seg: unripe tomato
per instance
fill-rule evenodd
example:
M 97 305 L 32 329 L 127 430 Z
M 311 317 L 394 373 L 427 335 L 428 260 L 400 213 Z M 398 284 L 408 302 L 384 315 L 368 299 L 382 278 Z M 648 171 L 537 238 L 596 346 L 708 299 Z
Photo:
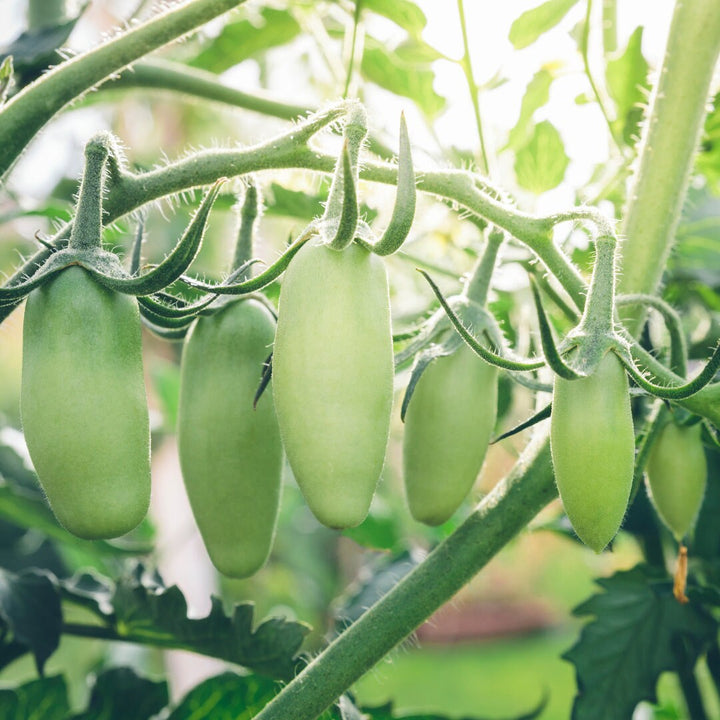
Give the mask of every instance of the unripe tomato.
M 140 317 L 135 299 L 100 286 L 79 266 L 70 267 L 30 294 L 25 311 L 21 400 L 22 421 L 29 452 L 43 488 L 58 521 L 76 536 L 88 539 L 117 537 L 130 531 L 145 517 L 150 497 L 150 445 L 148 411 L 143 376 Z
M 555 377 L 551 421 L 551 450 L 556 482 L 567 515 L 578 537 L 596 552 L 601 552 L 617 532 L 627 507 L 634 471 L 634 436 L 627 376 L 618 358 L 612 353 L 607 353 L 591 376 L 571 381 Z
M 679 540 L 685 536 L 692 526 L 701 506 L 705 489 L 707 474 L 707 463 L 701 439 L 701 425 L 680 426 L 671 421 L 665 425 L 651 447 L 646 468 L 649 491 L 653 503 L 660 517 Z
M 423 372 L 410 400 L 405 417 L 403 456 L 406 493 L 411 513 L 415 519 L 430 525 L 438 525 L 446 521 L 457 509 L 470 490 L 481 468 L 495 423 L 497 402 L 497 369 L 480 358 L 464 343 L 453 354 L 435 359 Z
M 199 317 L 191 329 L 183 350 L 178 418 L 179 431 L 178 440 L 182 474 L 194 516 L 213 564 L 224 574 L 233 577 L 246 577 L 257 571 L 265 562 L 272 546 L 279 506 L 282 463 L 282 448 L 271 395 L 267 392 L 253 409 L 253 399 L 260 381 L 263 363 L 270 351 L 275 329 L 274 319 L 268 309 L 258 301 L 249 299 L 229 304 L 212 315 Z
M 393 358 L 387 278 L 382 260 L 355 244 L 340 252 L 319 244 L 308 243 L 299 251 L 286 272 L 281 291 L 278 322 L 273 359 L 274 395 L 282 439 L 291 468 L 311 510 L 320 521 L 329 527 L 342 528 L 358 525 L 366 516 L 382 469 L 388 437 L 392 402 Z

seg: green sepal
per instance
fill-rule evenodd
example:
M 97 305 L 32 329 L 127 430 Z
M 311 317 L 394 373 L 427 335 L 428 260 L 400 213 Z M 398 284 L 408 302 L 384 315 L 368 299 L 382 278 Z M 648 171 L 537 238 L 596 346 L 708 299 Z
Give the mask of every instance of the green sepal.
M 253 409 L 256 409 L 257 404 L 270 382 L 272 374 L 272 361 L 273 353 L 271 352 L 263 363 L 261 378 L 257 389 L 253 399 Z
M 490 444 L 494 444 L 509 437 L 513 436 L 526 429 L 527 429 L 544 420 L 550 418 L 551 415 L 552 403 L 548 403 L 547 405 L 527 419 L 506 432 L 495 438 L 490 441 Z
M 318 225 L 319 230 L 329 248 L 339 251 L 345 249 L 354 239 L 358 221 L 358 206 L 356 186 L 347 140 L 343 144 L 342 157 L 342 163 L 338 169 L 343 173 L 341 182 L 343 195 L 341 212 L 339 218 L 325 216 Z M 332 231 L 334 231 L 334 235 L 328 240 Z
M 161 318 L 169 320 L 182 320 L 189 322 L 201 311 L 206 309 L 218 296 L 212 295 L 197 302 L 191 304 L 183 303 L 181 306 L 175 303 L 171 304 L 166 303 L 177 299 L 165 293 L 157 294 L 157 300 L 151 296 L 145 296 L 137 297 L 140 305 Z M 164 299 L 167 302 L 161 302 L 160 298 Z
M 164 330 L 186 328 L 191 324 L 194 318 L 192 316 L 188 317 L 167 317 L 157 312 L 153 309 L 153 305 L 147 303 L 144 298 L 138 296 L 138 304 L 141 315 L 147 320 L 155 326 Z
M 142 245 L 144 237 L 145 221 L 144 213 L 139 219 L 131 249 L 130 260 L 130 274 L 134 276 L 139 274 L 140 269 L 141 255 Z

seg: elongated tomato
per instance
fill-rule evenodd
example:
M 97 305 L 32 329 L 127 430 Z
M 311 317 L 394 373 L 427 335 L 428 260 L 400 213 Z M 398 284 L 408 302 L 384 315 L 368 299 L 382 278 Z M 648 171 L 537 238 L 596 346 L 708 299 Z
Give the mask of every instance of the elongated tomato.
M 551 450 L 557 486 L 567 515 L 576 533 L 583 542 L 597 552 L 601 552 L 615 535 L 621 523 L 627 507 L 634 472 L 634 436 L 627 376 L 615 354 L 607 353 L 591 376 L 571 381 L 555 377 L 551 422 Z
M 228 305 L 212 315 L 198 318 L 186 340 L 182 360 L 179 412 L 179 452 L 183 478 L 194 515 L 212 562 L 225 575 L 244 578 L 257 571 L 265 562 L 271 550 L 278 514 L 282 465 L 282 448 L 271 394 L 267 391 L 253 409 L 253 399 L 260 381 L 263 363 L 271 349 L 275 327 L 274 320 L 268 309 L 257 300 L 242 300 Z
M 469 492 L 481 468 L 496 419 L 497 393 L 497 370 L 476 355 L 470 348 L 463 344 L 451 355 L 435 359 L 422 374 L 409 403 L 405 417 L 403 453 L 405 488 L 411 513 L 415 519 L 430 525 L 438 525 L 449 519 Z
M 671 421 L 662 428 L 650 451 L 647 466 L 647 479 L 652 501 L 663 522 L 669 527 L 678 540 L 682 539 L 692 526 L 701 506 L 705 490 L 707 474 L 707 464 L 701 438 L 701 425 L 680 426 Z
M 128 533 L 144 518 L 150 499 L 150 445 L 148 411 L 143 376 L 140 321 L 136 300 L 103 288 L 84 270 L 74 265 L 29 295 L 25 312 L 21 401 L 21 416 L 28 448 L 43 488 L 59 522 L 75 535 L 86 539 L 109 538 Z
M 282 439 L 291 468 L 311 510 L 322 523 L 333 528 L 353 527 L 366 517 L 382 469 L 388 437 L 392 400 L 393 360 L 387 277 L 381 260 L 355 243 L 340 253 L 319 244 L 308 244 L 301 249 L 288 268 L 282 286 L 273 361 L 274 395 Z

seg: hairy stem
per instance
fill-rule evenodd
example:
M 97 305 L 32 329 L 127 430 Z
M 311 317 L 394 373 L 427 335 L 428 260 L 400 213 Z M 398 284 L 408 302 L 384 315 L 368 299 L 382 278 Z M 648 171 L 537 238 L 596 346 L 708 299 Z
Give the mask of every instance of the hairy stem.
M 82 55 L 60 64 L 18 93 L 0 112 L 0 174 L 1 179 L 33 138 L 50 119 L 73 100 L 144 55 L 184 35 L 238 5 L 245 0 L 191 0 L 163 12 L 144 23 Z
M 675 235 L 703 123 L 710 86 L 720 47 L 720 14 L 716 0 L 685 0 L 676 3 L 660 76 L 651 100 L 648 120 L 643 131 L 637 171 L 632 182 L 621 233 L 625 240 L 620 246 L 620 262 L 619 293 L 653 294 L 657 291 Z M 645 316 L 644 308 L 637 306 L 625 311 L 622 316 L 633 334 L 639 331 Z

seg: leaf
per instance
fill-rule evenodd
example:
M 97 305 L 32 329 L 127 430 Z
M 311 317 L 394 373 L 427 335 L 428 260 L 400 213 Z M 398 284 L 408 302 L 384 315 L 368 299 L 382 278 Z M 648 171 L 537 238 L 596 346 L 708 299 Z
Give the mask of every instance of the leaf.
M 717 633 L 717 623 L 708 613 L 694 603 L 682 605 L 675 600 L 672 593 L 672 583 L 665 576 L 657 577 L 647 567 L 638 566 L 631 570 L 618 572 L 610 578 L 597 580 L 604 591 L 593 596 L 574 610 L 574 615 L 595 617 L 583 629 L 577 643 L 563 656 L 576 667 L 578 690 L 573 709 L 573 720 L 614 720 L 631 717 L 637 704 L 643 700 L 656 701 L 655 687 L 661 672 L 678 669 L 678 663 L 673 651 L 673 643 L 680 639 L 684 641 L 693 662 Z
M 159 574 L 150 572 L 138 563 L 133 571 L 115 584 L 87 573 L 60 582 L 64 597 L 93 611 L 124 640 L 167 648 L 184 649 L 242 665 L 264 675 L 281 679 L 293 678 L 298 660 L 297 654 L 309 629 L 307 625 L 277 617 L 266 619 L 253 630 L 254 605 L 248 603 L 235 605 L 231 616 L 225 613 L 220 599 L 213 597 L 210 613 L 206 617 L 197 619 L 187 617 L 187 601 L 177 586 L 166 587 Z
M 709 186 L 714 194 L 720 194 L 720 92 L 714 96 L 711 112 L 706 117 L 701 145 L 701 150 L 696 159 L 696 168 L 707 180 Z
M 271 7 L 263 7 L 251 17 L 226 24 L 220 33 L 209 46 L 195 57 L 189 64 L 216 73 L 220 73 L 245 60 L 271 48 L 287 44 L 299 34 L 301 27 L 289 11 L 276 9 Z
M 639 26 L 634 30 L 622 55 L 607 62 L 606 79 L 608 91 L 616 106 L 616 119 L 612 122 L 628 146 L 634 145 L 639 133 L 639 128 L 643 115 L 643 105 L 646 101 L 649 90 L 648 73 L 648 64 L 642 53 L 642 43 L 643 27 Z
M 427 19 L 424 13 L 415 3 L 408 0 L 393 0 L 391 3 L 386 0 L 355 0 L 362 2 L 362 10 L 369 10 L 385 17 L 407 31 L 410 35 L 419 36 L 425 28 L 427 24 Z
M 436 93 L 433 87 L 435 74 L 429 65 L 406 62 L 395 51 L 389 50 L 378 42 L 367 38 L 360 69 L 366 78 L 394 94 L 409 98 L 414 101 L 427 117 L 431 118 L 437 115 L 446 105 L 445 98 Z
M 556 187 L 562 182 L 569 162 L 562 140 L 558 131 L 549 121 L 542 121 L 534 126 L 533 132 L 529 142 L 517 152 L 514 167 L 518 182 L 520 186 L 536 194 L 540 194 Z
M 516 49 L 522 49 L 532 44 L 543 34 L 557 25 L 579 0 L 546 0 L 548 1 L 520 15 L 512 24 L 509 35 L 509 39 Z
M 60 596 L 51 578 L 40 570 L 32 569 L 16 574 L 0 568 L 0 618 L 5 626 L 12 634 L 13 640 L 25 646 L 33 653 L 39 673 L 42 674 L 44 663 L 58 647 L 62 628 L 62 614 Z
M 204 681 L 191 690 L 169 716 L 167 720 L 198 720 L 202 718 L 212 718 L 212 720 L 248 720 L 253 717 L 272 699 L 279 689 L 278 684 L 268 679 L 253 675 L 243 676 L 227 672 Z
M 125 667 L 107 669 L 96 677 L 92 690 L 87 711 L 73 716 L 71 720 L 148 720 L 162 710 L 168 703 L 168 689 L 166 681 L 155 681 L 138 676 L 133 669 Z
M 534 113 L 548 102 L 550 86 L 554 78 L 548 67 L 543 67 L 536 73 L 528 84 L 522 102 L 519 118 L 515 125 L 510 131 L 506 147 L 517 151 L 530 139 L 532 128 L 532 121 Z
M 451 720 L 448 716 L 443 715 L 420 713 L 422 714 L 397 714 L 391 702 L 384 705 L 376 707 L 362 707 L 362 717 L 368 720 Z M 506 718 L 503 720 L 534 720 L 542 715 L 547 705 L 548 697 L 544 696 L 539 702 L 536 707 L 528 712 L 513 718 Z M 482 718 L 476 716 L 463 718 L 460 720 L 483 720 Z
M 68 701 L 66 683 L 64 678 L 60 676 L 53 676 L 36 679 L 11 689 L 0 689 L 0 718 L 6 718 L 10 720 L 66 720 L 70 709 Z
M 361 524 L 353 528 L 343 530 L 342 534 L 365 547 L 378 550 L 399 551 L 403 544 L 403 533 L 398 521 L 397 513 L 384 502 L 380 496 L 376 494 L 373 500 L 368 516 Z
M 13 61 L 12 56 L 7 56 L 0 64 L 0 106 L 2 106 L 5 102 L 13 80 Z

